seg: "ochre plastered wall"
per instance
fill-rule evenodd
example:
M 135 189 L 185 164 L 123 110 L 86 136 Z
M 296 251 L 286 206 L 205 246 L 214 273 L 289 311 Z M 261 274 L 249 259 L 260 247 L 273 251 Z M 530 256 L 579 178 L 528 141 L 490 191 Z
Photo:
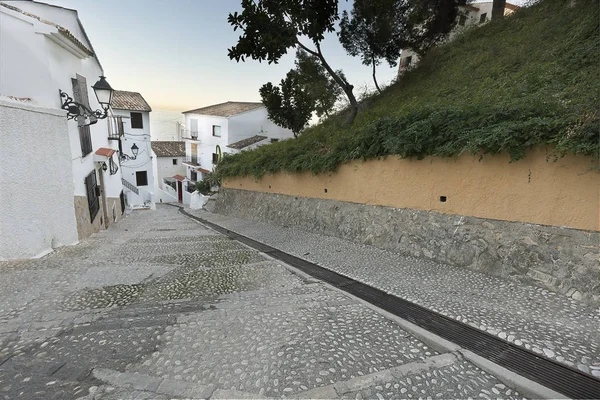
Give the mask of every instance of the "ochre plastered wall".
M 483 157 L 464 155 L 456 159 L 429 158 L 424 160 L 404 160 L 393 156 L 382 160 L 356 161 L 343 165 L 335 172 L 315 176 L 309 173 L 268 175 L 257 181 L 254 177 L 230 178 L 225 180 L 223 187 L 315 198 L 332 199 L 351 202 L 431 211 L 500 220 L 524 222 L 598 231 L 600 223 L 600 175 L 597 171 L 598 162 L 586 157 L 567 156 L 555 162 L 551 159 L 547 161 L 548 150 L 537 149 L 522 160 L 510 164 L 508 155 L 487 156 Z M 441 196 L 446 196 L 446 202 L 439 201 Z

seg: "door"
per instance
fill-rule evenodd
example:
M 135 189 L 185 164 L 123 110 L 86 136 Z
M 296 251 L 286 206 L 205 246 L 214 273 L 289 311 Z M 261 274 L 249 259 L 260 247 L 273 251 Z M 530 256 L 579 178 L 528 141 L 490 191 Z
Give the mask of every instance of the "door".
M 182 183 L 181 181 L 177 181 L 178 187 L 178 202 L 181 203 L 182 203 L 183 198 L 183 194 Z

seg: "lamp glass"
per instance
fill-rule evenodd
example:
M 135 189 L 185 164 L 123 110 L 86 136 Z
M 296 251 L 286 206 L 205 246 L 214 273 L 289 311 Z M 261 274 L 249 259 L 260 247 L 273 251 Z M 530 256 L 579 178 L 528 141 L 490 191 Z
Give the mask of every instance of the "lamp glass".
M 139 150 L 138 146 L 134 143 L 132 147 L 131 146 L 132 153 L 134 156 L 135 158 L 137 155 Z
M 110 85 L 109 85 L 104 76 L 100 76 L 100 78 L 92 87 L 94 91 L 98 101 L 104 108 L 108 108 L 111 104 L 112 96 L 114 91 Z

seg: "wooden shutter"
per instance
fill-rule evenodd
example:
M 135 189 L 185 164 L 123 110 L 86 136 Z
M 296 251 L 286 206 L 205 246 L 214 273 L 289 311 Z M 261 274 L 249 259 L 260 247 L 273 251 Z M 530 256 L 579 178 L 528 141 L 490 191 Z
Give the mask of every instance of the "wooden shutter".
M 91 221 L 93 222 L 99 210 L 99 199 L 96 193 L 97 183 L 96 175 L 96 171 L 94 169 L 85 179 L 86 191 L 87 195 Z

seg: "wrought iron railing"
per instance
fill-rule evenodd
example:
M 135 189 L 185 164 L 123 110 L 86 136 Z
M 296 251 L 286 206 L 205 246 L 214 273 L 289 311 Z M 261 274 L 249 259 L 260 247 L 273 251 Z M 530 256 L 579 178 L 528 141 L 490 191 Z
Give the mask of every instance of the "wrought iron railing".
M 124 187 L 125 187 L 136 194 L 137 195 L 139 195 L 139 191 L 137 187 L 126 180 L 127 179 L 122 178 L 122 183 Z
M 175 190 L 177 190 L 177 185 L 176 180 L 172 179 L 170 179 L 164 178 L 164 183 L 166 184 Z

